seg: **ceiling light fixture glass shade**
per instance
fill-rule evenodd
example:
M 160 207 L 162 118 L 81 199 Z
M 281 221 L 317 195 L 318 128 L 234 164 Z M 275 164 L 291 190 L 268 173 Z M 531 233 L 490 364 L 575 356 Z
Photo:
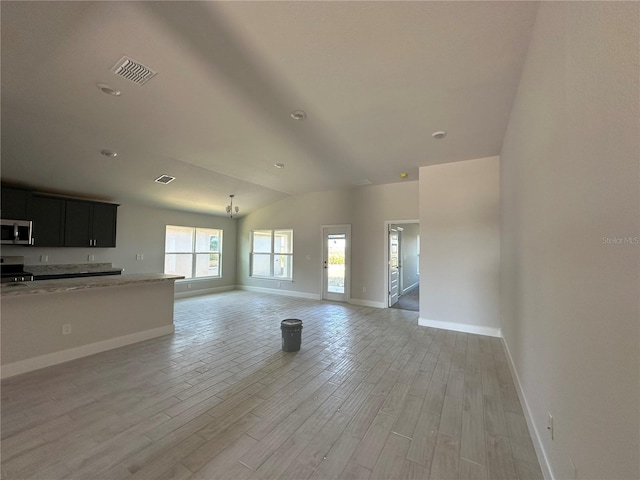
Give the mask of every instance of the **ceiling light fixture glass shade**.
M 237 206 L 234 207 L 233 203 L 233 199 L 235 195 L 231 194 L 230 196 L 229 194 L 230 199 L 230 203 L 226 208 L 226 212 L 229 216 L 231 218 L 238 215 L 239 211 L 239 207 Z

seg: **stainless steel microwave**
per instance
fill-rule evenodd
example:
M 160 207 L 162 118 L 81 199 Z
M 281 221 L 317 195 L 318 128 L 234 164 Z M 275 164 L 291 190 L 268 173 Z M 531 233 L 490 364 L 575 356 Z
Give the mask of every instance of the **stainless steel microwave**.
M 28 245 L 32 245 L 32 221 L 22 220 L 10 220 L 0 219 L 1 244 Z

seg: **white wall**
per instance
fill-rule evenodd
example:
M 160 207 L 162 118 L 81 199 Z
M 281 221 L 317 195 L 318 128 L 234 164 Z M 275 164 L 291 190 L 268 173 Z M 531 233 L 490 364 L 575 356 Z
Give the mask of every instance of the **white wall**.
M 277 289 L 278 281 L 252 278 L 249 274 L 250 230 L 289 228 L 294 229 L 294 263 L 293 282 L 280 282 L 280 289 L 317 297 L 321 294 L 322 262 L 321 225 L 352 224 L 351 295 L 353 301 L 370 302 L 381 307 L 385 301 L 384 282 L 386 272 L 384 247 L 385 231 L 384 222 L 399 219 L 417 219 L 418 191 L 417 180 L 400 183 L 356 188 L 348 190 L 304 194 L 289 197 L 250 214 L 240 219 L 238 231 L 238 284 L 251 287 Z
M 320 296 L 322 263 L 321 224 L 350 224 L 350 191 L 343 190 L 297 195 L 288 197 L 241 218 L 238 223 L 238 262 L 237 283 L 244 286 L 284 290 L 312 296 Z M 293 267 L 293 282 L 254 278 L 250 277 L 250 231 L 260 229 L 293 229 L 294 244 Z
M 577 467 L 578 478 L 607 479 L 640 479 L 639 297 L 640 293 L 638 237 L 640 233 L 639 140 L 639 86 L 640 4 L 633 2 L 542 2 L 501 154 L 502 276 L 503 332 L 535 427 L 555 479 L 573 478 L 570 457 Z M 555 440 L 551 440 L 546 428 L 547 411 L 554 415 Z M 606 239 L 631 237 L 631 243 L 606 243 Z
M 390 184 L 364 187 L 353 190 L 353 194 L 352 265 L 352 298 L 374 303 L 365 303 L 381 307 L 387 304 L 387 293 L 385 289 L 385 279 L 388 274 L 385 249 L 387 235 L 384 222 L 402 223 L 403 220 L 418 220 L 418 181 L 406 181 Z M 366 287 L 366 293 L 361 290 Z
M 90 263 L 87 255 L 94 255 L 96 263 L 111 262 L 114 266 L 124 268 L 124 273 L 164 273 L 164 248 L 165 228 L 167 224 L 223 229 L 223 278 L 208 280 L 196 280 L 176 283 L 176 292 L 187 291 L 187 283 L 191 283 L 190 292 L 205 289 L 236 285 L 236 221 L 225 217 L 213 216 L 127 204 L 123 204 L 118 209 L 117 235 L 116 248 L 59 248 L 8 246 L 2 246 L 2 256 L 13 255 L 25 256 L 25 264 L 40 264 L 40 255 L 49 255 L 48 264 Z M 143 254 L 143 260 L 137 262 L 135 254 Z
M 421 244 L 420 267 L 420 324 L 498 336 L 500 324 L 500 248 L 499 191 L 499 157 L 490 157 L 479 159 L 424 167 L 420 167 L 420 228 Z

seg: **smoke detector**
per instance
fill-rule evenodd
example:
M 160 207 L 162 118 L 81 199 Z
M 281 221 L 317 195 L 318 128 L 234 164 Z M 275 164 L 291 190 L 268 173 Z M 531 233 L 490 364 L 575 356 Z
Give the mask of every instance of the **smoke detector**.
M 158 72 L 127 56 L 123 56 L 114 66 L 111 70 L 114 73 L 141 86 L 151 79 Z
M 437 131 L 432 134 L 432 137 L 437 140 L 439 140 L 445 137 L 447 133 L 444 131 Z

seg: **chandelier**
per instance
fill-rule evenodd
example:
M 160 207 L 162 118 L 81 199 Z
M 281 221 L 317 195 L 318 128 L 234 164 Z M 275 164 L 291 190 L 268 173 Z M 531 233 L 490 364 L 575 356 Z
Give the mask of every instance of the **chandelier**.
M 226 212 L 229 216 L 231 218 L 238 215 L 239 211 L 239 207 L 237 206 L 233 207 L 233 199 L 235 195 L 231 194 L 230 196 L 229 194 L 230 200 L 230 204 L 226 206 Z

